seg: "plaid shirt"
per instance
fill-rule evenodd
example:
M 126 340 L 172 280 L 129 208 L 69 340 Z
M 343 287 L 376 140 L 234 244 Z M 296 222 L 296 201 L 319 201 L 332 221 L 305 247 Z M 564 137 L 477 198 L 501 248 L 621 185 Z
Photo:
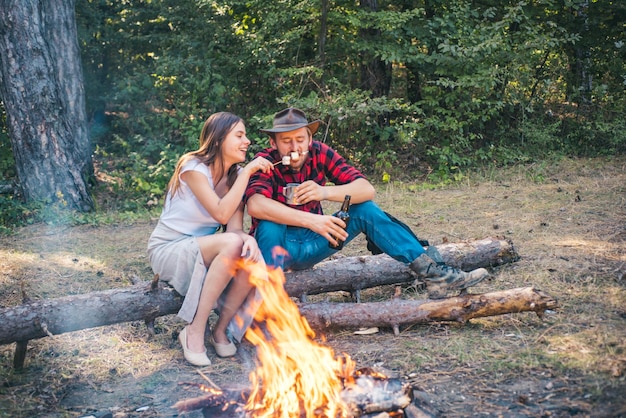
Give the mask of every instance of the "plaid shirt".
M 337 185 L 347 184 L 359 178 L 366 178 L 361 172 L 347 163 L 344 158 L 326 144 L 316 141 L 312 141 L 306 162 L 299 172 L 293 172 L 290 167 L 279 164 L 269 173 L 257 172 L 250 178 L 244 199 L 246 203 L 250 197 L 257 193 L 287 205 L 283 190 L 284 186 L 289 183 L 302 183 L 310 179 L 323 186 L 329 181 Z M 289 205 L 290 207 L 310 213 L 323 214 L 321 203 L 317 201 L 312 201 L 302 205 Z M 277 150 L 269 148 L 258 153 L 254 158 L 261 156 L 274 163 L 282 160 Z M 254 234 L 258 221 L 253 216 L 250 234 Z

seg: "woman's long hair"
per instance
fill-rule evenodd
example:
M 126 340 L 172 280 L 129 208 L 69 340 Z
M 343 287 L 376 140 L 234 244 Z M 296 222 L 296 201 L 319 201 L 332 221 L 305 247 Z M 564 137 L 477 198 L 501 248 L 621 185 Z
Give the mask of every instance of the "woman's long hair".
M 240 117 L 228 112 L 218 112 L 210 116 L 205 122 L 199 138 L 200 145 L 198 150 L 187 153 L 180 157 L 173 174 L 168 184 L 166 195 L 174 196 L 179 191 L 180 185 L 180 172 L 182 167 L 191 159 L 196 158 L 208 167 L 214 164 L 220 171 L 213 180 L 215 187 L 225 174 L 223 171 L 225 166 L 222 154 L 222 146 L 226 137 L 236 124 L 242 121 Z M 227 174 L 227 185 L 229 189 L 234 183 L 237 177 L 237 165 L 232 165 Z

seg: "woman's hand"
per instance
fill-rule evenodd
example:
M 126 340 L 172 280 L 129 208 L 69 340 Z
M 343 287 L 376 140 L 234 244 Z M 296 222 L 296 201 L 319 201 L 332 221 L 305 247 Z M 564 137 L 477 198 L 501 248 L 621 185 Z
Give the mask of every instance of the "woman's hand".
M 262 255 L 257 243 L 255 239 L 251 236 L 247 236 L 244 240 L 241 256 L 246 259 L 251 261 L 258 262 L 262 259 Z
M 258 171 L 262 171 L 263 173 L 267 173 L 271 171 L 273 167 L 273 165 L 270 161 L 263 157 L 257 157 L 252 161 L 247 164 L 242 170 L 248 171 L 249 176 Z

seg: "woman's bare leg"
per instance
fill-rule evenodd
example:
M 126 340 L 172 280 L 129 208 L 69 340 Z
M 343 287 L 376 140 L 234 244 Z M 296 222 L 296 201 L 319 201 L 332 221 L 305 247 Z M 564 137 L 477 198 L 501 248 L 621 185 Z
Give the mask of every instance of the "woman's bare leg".
M 190 350 L 196 352 L 202 352 L 206 349 L 204 343 L 205 330 L 212 310 L 223 291 L 231 280 L 233 268 L 231 263 L 240 257 L 243 243 L 242 239 L 236 234 L 226 232 L 197 238 L 205 265 L 210 265 L 203 286 L 197 311 L 193 320 L 187 327 L 187 343 Z
M 222 344 L 228 344 L 229 340 L 226 334 L 226 330 L 228 325 L 248 296 L 254 287 L 249 280 L 249 275 L 246 271 L 239 269 L 233 278 L 218 319 L 212 331 L 213 337 L 216 342 Z

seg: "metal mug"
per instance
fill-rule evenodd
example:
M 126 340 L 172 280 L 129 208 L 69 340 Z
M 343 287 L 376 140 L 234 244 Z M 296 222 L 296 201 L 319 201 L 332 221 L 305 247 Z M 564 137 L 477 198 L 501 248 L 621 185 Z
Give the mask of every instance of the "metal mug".
M 295 189 L 301 184 L 297 183 L 288 183 L 283 189 L 283 195 L 284 195 L 286 199 L 286 203 L 292 205 L 297 205 L 301 204 L 295 199 Z

